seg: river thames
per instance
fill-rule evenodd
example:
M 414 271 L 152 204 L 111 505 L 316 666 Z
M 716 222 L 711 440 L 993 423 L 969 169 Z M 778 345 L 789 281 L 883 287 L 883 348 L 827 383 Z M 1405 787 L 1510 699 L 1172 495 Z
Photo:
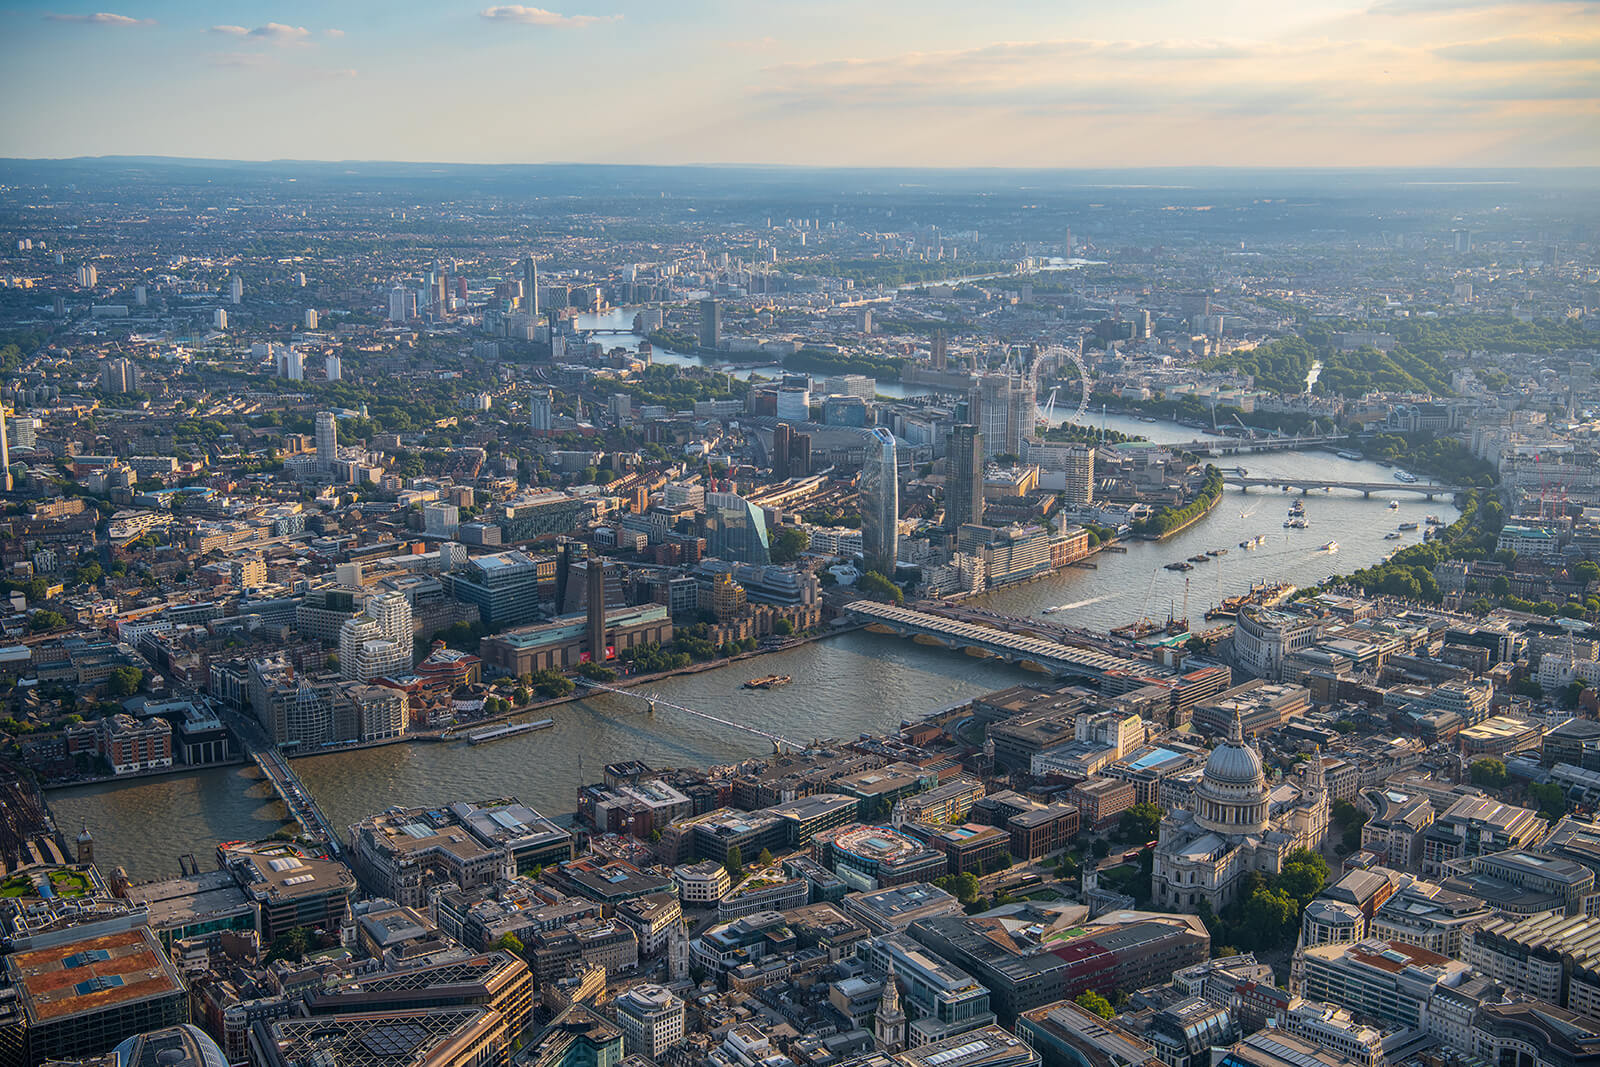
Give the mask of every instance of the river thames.
M 1205 610 L 1254 582 L 1283 581 L 1304 586 L 1372 564 L 1399 546 L 1419 541 L 1420 531 L 1385 540 L 1402 523 L 1423 523 L 1429 513 L 1451 522 L 1457 513 L 1448 500 L 1427 501 L 1402 492 L 1365 499 L 1354 493 L 1229 492 L 1208 517 L 1165 543 L 1130 542 L 1126 553 L 1099 553 L 1093 569 L 1067 569 L 1040 580 L 986 595 L 984 605 L 1019 616 L 1062 607 L 1051 620 L 1101 630 L 1145 616 L 1188 615 L 1198 626 Z M 598 780 L 604 763 L 631 757 L 656 766 L 703 766 L 760 755 L 771 749 L 766 740 L 668 710 L 651 717 L 639 699 L 607 694 L 553 708 L 554 728 L 475 747 L 462 742 L 413 743 L 298 759 L 294 765 L 335 826 L 342 827 L 392 805 L 427 805 L 513 795 L 552 815 L 572 811 L 579 782 Z M 879 732 L 989 691 L 1041 676 L 898 639 L 856 631 L 736 665 L 664 680 L 648 688 L 665 699 L 799 740 Z M 205 868 L 218 841 L 267 837 L 287 815 L 250 766 L 50 791 L 49 805 L 68 835 L 83 822 L 95 834 L 97 858 L 107 867 L 122 864 L 136 881 L 176 875 L 179 853 L 194 852 Z M 1332 481 L 1391 482 L 1393 471 L 1375 463 L 1339 459 L 1328 452 L 1284 453 L 1233 458 L 1254 476 L 1315 477 Z M 1106 426 L 1166 443 L 1195 439 L 1196 430 L 1111 415 Z M 1228 550 L 1185 575 L 1163 569 L 1165 564 L 1214 549 Z M 748 676 L 789 673 L 793 684 L 769 691 L 742 690 Z M 1284 530 L 1287 507 L 1303 499 L 1309 529 Z M 1238 543 L 1262 534 L 1266 544 L 1247 552 Z M 1340 544 L 1336 553 L 1319 549 L 1330 540 Z

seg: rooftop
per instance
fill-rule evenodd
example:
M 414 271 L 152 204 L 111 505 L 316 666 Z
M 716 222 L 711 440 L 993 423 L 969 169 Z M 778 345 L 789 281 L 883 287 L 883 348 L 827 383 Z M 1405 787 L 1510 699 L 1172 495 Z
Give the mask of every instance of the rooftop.
M 150 998 L 183 993 L 184 987 L 178 974 L 148 927 L 140 927 L 43 948 L 16 953 L 6 958 L 6 970 L 27 1019 L 32 1024 L 55 1021 Z

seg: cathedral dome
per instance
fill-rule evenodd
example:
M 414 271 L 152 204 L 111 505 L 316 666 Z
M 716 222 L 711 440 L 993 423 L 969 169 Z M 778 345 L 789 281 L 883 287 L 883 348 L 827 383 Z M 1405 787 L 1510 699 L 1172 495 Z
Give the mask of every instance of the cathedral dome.
M 1209 756 L 1204 767 L 1204 778 L 1215 782 L 1236 785 L 1256 785 L 1264 781 L 1264 772 L 1260 758 L 1255 749 L 1240 741 L 1236 742 L 1231 739 L 1218 745 Z
M 1267 828 L 1269 820 L 1265 777 L 1260 757 L 1256 750 L 1244 742 L 1240 718 L 1236 712 L 1231 723 L 1229 737 L 1215 748 L 1206 761 L 1201 780 L 1195 790 L 1195 817 L 1200 826 L 1225 834 L 1256 834 Z

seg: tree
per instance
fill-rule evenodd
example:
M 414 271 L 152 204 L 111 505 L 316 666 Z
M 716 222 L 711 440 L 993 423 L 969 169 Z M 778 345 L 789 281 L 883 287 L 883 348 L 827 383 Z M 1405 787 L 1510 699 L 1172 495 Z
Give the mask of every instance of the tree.
M 757 858 L 757 863 L 758 867 L 765 869 L 773 865 L 775 861 L 773 856 L 768 848 L 763 848 Z
M 31 629 L 37 632 L 64 628 L 67 624 L 67 619 L 59 613 L 48 610 L 43 610 L 33 613 L 29 624 Z
M 1499 759 L 1487 757 L 1472 762 L 1469 771 L 1470 779 L 1473 784 L 1481 787 L 1498 789 L 1506 785 L 1510 779 L 1505 764 Z
M 1295 899 L 1282 889 L 1275 889 L 1259 885 L 1246 901 L 1242 910 L 1243 928 L 1241 932 L 1253 938 L 1258 947 L 1269 948 L 1280 943 L 1290 924 L 1296 921 L 1300 909 Z
M 1103 838 L 1098 838 L 1093 843 L 1091 850 L 1094 856 L 1098 859 L 1103 859 L 1110 853 L 1110 844 Z
M 111 672 L 108 681 L 108 689 L 113 695 L 123 698 L 129 697 L 138 692 L 144 680 L 144 673 L 139 669 L 134 667 L 127 666 L 117 668 Z
M 1327 881 L 1329 870 L 1327 862 L 1318 854 L 1301 847 L 1287 856 L 1277 882 L 1278 886 L 1297 901 L 1297 910 L 1302 909 L 1319 893 Z
M 506 932 L 494 943 L 493 948 L 509 952 L 518 956 L 523 955 L 525 947 L 522 941 L 514 933 Z
M 954 878 L 953 892 L 959 902 L 965 904 L 970 903 L 978 899 L 981 888 L 978 878 L 971 871 L 960 873 Z
M 872 599 L 887 601 L 897 604 L 903 603 L 904 597 L 903 591 L 890 579 L 877 571 L 867 571 L 858 581 L 858 586 L 866 596 Z
M 724 867 L 732 885 L 737 885 L 744 875 L 742 852 L 738 845 L 729 846 L 724 862 Z
M 1548 821 L 1554 822 L 1566 814 L 1567 798 L 1565 791 L 1556 783 L 1536 784 L 1529 785 L 1528 794 L 1539 805 L 1539 814 Z
M 1125 840 L 1143 843 L 1152 839 L 1158 831 L 1162 814 L 1161 809 L 1153 803 L 1146 802 L 1137 804 L 1121 813 L 1119 820 L 1119 832 Z
M 296 926 L 279 934 L 274 938 L 264 962 L 269 963 L 279 959 L 286 959 L 296 963 L 303 961 L 305 955 L 311 946 L 311 930 L 302 926 Z
M 792 562 L 809 547 L 809 534 L 805 529 L 798 527 L 784 527 L 778 532 L 771 545 L 770 554 L 773 563 L 785 563 Z
M 1112 1019 L 1116 1013 L 1114 1008 L 1110 1001 L 1093 990 L 1088 990 L 1075 997 L 1075 1003 L 1103 1019 Z
M 1582 693 L 1586 686 L 1582 679 L 1575 679 L 1562 689 L 1560 701 L 1563 708 L 1570 709 L 1576 708 Z

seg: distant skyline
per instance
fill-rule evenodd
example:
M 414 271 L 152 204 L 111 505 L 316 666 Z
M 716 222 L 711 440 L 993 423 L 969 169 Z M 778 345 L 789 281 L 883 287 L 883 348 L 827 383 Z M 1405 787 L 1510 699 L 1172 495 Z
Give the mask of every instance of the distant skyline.
M 225 5 L 159 0 L 17 3 L 0 12 L 0 87 L 9 103 L 0 122 L 0 156 L 160 155 L 236 159 L 408 160 L 474 163 L 740 163 L 860 166 L 1043 167 L 1234 166 L 1555 166 L 1600 164 L 1600 3 L 1495 0 L 1352 0 L 1089 3 L 1078 0 L 877 0 L 543 0 L 554 7 L 445 0 L 237 0 Z

